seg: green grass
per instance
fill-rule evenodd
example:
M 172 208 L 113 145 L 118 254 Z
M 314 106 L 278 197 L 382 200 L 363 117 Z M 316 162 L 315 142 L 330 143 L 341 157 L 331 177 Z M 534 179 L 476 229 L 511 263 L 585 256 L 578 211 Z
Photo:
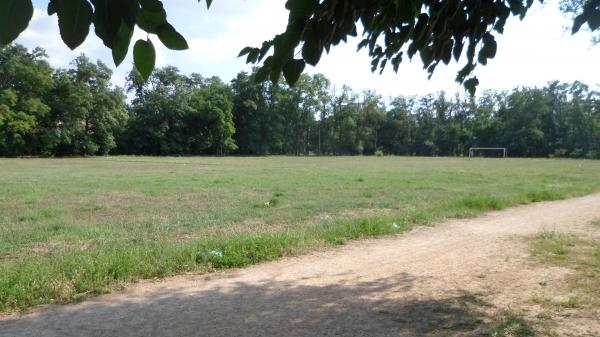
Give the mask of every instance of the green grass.
M 573 295 L 566 298 L 555 299 L 546 297 L 533 299 L 533 301 L 546 307 L 572 309 L 578 308 L 583 311 L 594 311 L 600 304 L 600 260 L 600 240 L 593 237 L 585 237 L 546 231 L 536 236 L 532 242 L 532 253 L 541 263 L 568 268 L 574 271 L 568 280 L 569 289 Z M 590 225 L 597 226 L 600 220 L 596 220 Z
M 188 271 L 208 271 L 218 268 L 238 267 L 342 244 L 355 239 L 399 233 L 419 224 L 431 224 L 449 217 L 471 217 L 483 212 L 535 201 L 560 199 L 600 191 L 600 161 L 506 159 L 471 160 L 456 158 L 345 157 L 329 158 L 301 158 L 279 157 L 251 158 L 182 158 L 108 157 L 81 159 L 0 159 L 0 311 L 18 310 L 44 303 L 61 302 L 109 291 L 140 279 L 166 276 Z
M 520 316 L 509 309 L 503 311 L 492 329 L 488 334 L 488 336 L 493 337 L 533 337 L 537 335 L 535 331 L 528 321 L 527 321 Z
M 549 263 L 556 263 L 566 261 L 570 258 L 569 253 L 576 244 L 578 239 L 575 235 L 559 233 L 552 231 L 543 231 L 535 237 L 533 244 L 533 254 L 543 261 Z

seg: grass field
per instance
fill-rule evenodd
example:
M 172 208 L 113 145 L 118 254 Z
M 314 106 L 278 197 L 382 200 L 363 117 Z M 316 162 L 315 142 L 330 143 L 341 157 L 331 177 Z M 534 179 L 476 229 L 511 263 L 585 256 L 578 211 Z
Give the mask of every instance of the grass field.
M 181 158 L 108 157 L 81 159 L 0 159 L 0 312 L 24 309 L 38 304 L 66 301 L 108 291 L 138 279 L 160 277 L 188 271 L 206 271 L 216 268 L 236 267 L 340 244 L 357 238 L 398 233 L 418 224 L 428 224 L 449 217 L 469 217 L 485 211 L 533 201 L 552 200 L 600 191 L 600 161 L 512 159 L 493 159 L 370 157 L 304 158 L 276 157 L 254 158 Z

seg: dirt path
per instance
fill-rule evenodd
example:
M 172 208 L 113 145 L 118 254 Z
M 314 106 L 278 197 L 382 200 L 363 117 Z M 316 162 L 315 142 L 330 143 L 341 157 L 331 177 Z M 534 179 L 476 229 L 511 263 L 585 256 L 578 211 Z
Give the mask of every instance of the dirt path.
M 591 233 L 586 224 L 600 216 L 600 193 L 570 200 L 539 203 L 491 213 L 475 219 L 449 221 L 434 227 L 423 227 L 398 237 L 356 242 L 337 249 L 216 274 L 204 275 L 185 275 L 158 282 L 145 282 L 134 285 L 122 292 L 98 297 L 82 303 L 62 306 L 48 306 L 30 314 L 0 318 L 0 336 L 333 336 L 473 336 L 484 330 L 494 312 L 516 303 L 545 286 L 558 285 L 569 271 L 556 268 L 544 268 L 530 263 L 528 246 L 522 238 L 545 229 Z

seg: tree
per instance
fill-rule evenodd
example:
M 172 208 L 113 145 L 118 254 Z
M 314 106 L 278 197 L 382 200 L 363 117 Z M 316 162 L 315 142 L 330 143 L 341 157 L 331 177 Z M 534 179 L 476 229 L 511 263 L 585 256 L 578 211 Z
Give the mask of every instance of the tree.
M 413 154 L 414 144 L 414 136 L 417 131 L 417 124 L 411 110 L 415 100 L 401 96 L 393 99 L 391 103 L 391 109 L 387 111 L 385 123 L 382 127 L 381 138 L 381 144 L 385 153 L 401 155 L 409 155 Z
M 16 93 L 11 90 L 2 90 L 0 93 L 0 154 L 7 155 L 18 155 L 28 153 L 29 147 L 27 143 L 27 138 L 37 125 L 37 121 L 34 115 L 24 111 L 20 111 L 17 105 L 18 101 Z
M 470 110 L 472 115 L 466 127 L 471 131 L 472 135 L 470 142 L 469 147 L 505 147 L 504 140 L 502 136 L 501 124 L 498 115 L 498 105 L 505 100 L 505 94 L 496 92 L 489 90 L 485 90 L 477 102 L 471 102 L 465 109 Z
M 569 83 L 551 82 L 543 88 L 518 88 L 512 91 L 485 91 L 480 98 L 457 94 L 451 99 L 444 92 L 418 97 L 396 97 L 387 109 L 378 93 L 369 91 L 358 94 L 346 86 L 336 93 L 323 75 L 302 75 L 294 87 L 278 82 L 254 82 L 251 74 L 241 73 L 228 85 L 216 77 L 205 78 L 200 74 L 184 75 L 172 66 L 157 69 L 147 82 L 136 70 L 128 74 L 127 91 L 133 94 L 131 104 L 127 106 L 123 89 L 110 86 L 111 71 L 101 62 L 94 63 L 84 55 L 77 57 L 68 69 L 51 69 L 41 49 L 28 50 L 17 45 L 0 48 L 0 155 L 9 156 L 35 155 L 94 155 L 118 152 L 131 154 L 176 155 L 222 155 L 234 152 L 253 155 L 280 154 L 306 155 L 311 153 L 349 155 L 372 154 L 379 150 L 392 154 L 456 156 L 466 154 L 468 147 L 508 147 L 511 156 L 600 158 L 600 93 L 579 82 Z
M 262 83 L 256 83 L 251 79 L 251 75 L 245 72 L 240 72 L 231 82 L 231 86 L 233 93 L 233 119 L 236 129 L 235 140 L 241 154 L 260 155 L 267 155 L 270 151 L 270 141 L 269 136 L 273 133 L 270 131 L 272 126 L 269 122 L 269 113 L 267 105 L 267 92 L 266 84 Z
M 192 89 L 190 103 L 192 109 L 186 118 L 186 123 L 191 126 L 196 126 L 196 130 L 191 130 L 191 137 L 204 137 L 207 145 L 205 148 L 192 149 L 192 152 L 197 153 L 208 152 L 222 156 L 237 149 L 237 145 L 232 137 L 236 131 L 234 125 L 232 112 L 233 106 L 230 89 L 218 78 L 212 78 L 207 81 L 199 88 Z
M 211 154 L 223 155 L 237 148 L 232 137 L 235 132 L 232 112 L 233 106 L 230 89 L 218 78 L 203 79 L 198 73 L 189 77 L 181 74 L 176 67 L 164 67 L 154 72 L 149 82 L 140 86 L 139 75 L 135 70 L 129 75 L 128 90 L 137 92 L 132 107 L 133 115 L 121 143 L 121 152 L 151 155 L 188 155 Z
M 113 72 L 102 62 L 92 63 L 87 56 L 81 55 L 72 62 L 73 68 L 66 70 L 56 70 L 53 76 L 54 86 L 48 96 L 47 101 L 51 108 L 49 113 L 44 120 L 40 141 L 40 152 L 45 154 L 64 155 L 86 155 L 107 154 L 116 147 L 116 135 L 120 133 L 128 118 L 128 113 L 125 103 L 125 98 L 121 88 L 112 88 L 110 81 Z
M 466 56 L 466 62 L 455 78 L 473 94 L 478 83 L 472 73 L 478 63 L 484 65 L 496 55 L 497 45 L 494 34 L 502 34 L 507 18 L 512 15 L 524 18 L 533 0 L 348 0 L 288 0 L 285 5 L 290 13 L 286 30 L 258 47 L 247 47 L 241 51 L 240 56 L 246 56 L 248 63 L 263 63 L 255 77 L 259 82 L 269 78 L 275 82 L 283 75 L 289 84 L 296 84 L 307 63 L 316 66 L 323 53 L 351 36 L 357 36 L 361 25 L 364 37 L 358 48 L 368 48 L 372 71 L 383 70 L 389 63 L 396 71 L 405 57 L 411 59 L 418 54 L 430 75 L 440 63 L 448 64 L 454 56 L 456 62 Z M 48 14 L 58 16 L 61 36 L 66 45 L 73 49 L 81 44 L 87 37 L 93 22 L 96 34 L 112 52 L 115 64 L 119 65 L 127 54 L 135 27 L 157 36 L 166 47 L 172 49 L 187 49 L 187 42 L 167 20 L 167 14 L 160 0 L 125 0 L 121 1 L 99 0 L 49 0 Z M 33 14 L 32 0 L 6 0 L 0 2 L 0 45 L 11 43 L 27 26 Z M 586 23 L 593 32 L 600 26 L 600 0 L 573 0 L 581 5 L 575 11 L 573 34 Z M 135 44 L 133 50 L 135 66 L 144 79 L 149 78 L 155 63 L 155 51 L 151 41 L 140 39 Z M 213 0 L 206 0 L 209 8 Z
M 380 149 L 380 129 L 385 119 L 386 108 L 380 95 L 372 91 L 367 91 L 363 93 L 362 102 L 359 106 L 359 113 L 357 117 L 358 126 L 358 136 L 362 149 L 362 153 L 371 155 Z
M 541 116 L 547 114 L 549 109 L 548 98 L 541 89 L 532 89 L 525 88 L 515 90 L 509 95 L 498 113 L 503 125 L 503 143 L 510 149 L 512 154 L 518 156 L 523 156 L 538 157 L 544 154 L 545 142 L 546 136 L 541 128 Z
M 344 86 L 340 94 L 334 97 L 332 103 L 332 115 L 328 118 L 331 120 L 330 124 L 330 148 L 328 152 L 335 154 L 348 154 L 353 155 L 363 153 L 363 145 L 360 141 L 358 133 L 358 127 L 357 123 L 359 112 L 359 105 L 358 96 L 348 86 Z
M 119 132 L 125 123 L 127 112 L 122 88 L 113 88 L 110 83 L 112 73 L 108 67 L 100 62 L 93 64 L 84 54 L 72 62 L 73 68 L 53 70 L 45 60 L 46 54 L 42 49 L 36 48 L 30 52 L 19 44 L 0 48 L 0 155 L 85 155 L 106 154 L 116 147 L 115 134 Z
M 120 132 L 128 116 L 122 89 L 112 87 L 110 83 L 112 73 L 108 67 L 100 62 L 93 64 L 84 54 L 72 62 L 73 68 L 53 70 L 45 60 L 46 56 L 42 49 L 37 48 L 30 52 L 21 46 L 13 45 L 0 49 L 0 146 L 0 155 L 85 155 L 106 154 L 116 147 L 115 133 Z
M 320 155 L 322 153 L 321 146 L 321 137 L 323 121 L 330 115 L 331 111 L 330 103 L 331 99 L 331 82 L 322 74 L 316 74 L 311 77 L 306 98 L 306 103 L 314 118 L 317 118 L 316 123 L 316 130 L 314 130 L 312 138 L 313 140 L 313 144 L 316 144 L 315 152 Z
M 39 132 L 40 123 L 49 112 L 51 108 L 42 100 L 53 86 L 52 77 L 52 69 L 44 59 L 46 56 L 44 50 L 36 49 L 30 52 L 22 46 L 16 45 L 14 46 L 0 47 L 0 155 L 29 155 L 36 154 L 36 142 Z

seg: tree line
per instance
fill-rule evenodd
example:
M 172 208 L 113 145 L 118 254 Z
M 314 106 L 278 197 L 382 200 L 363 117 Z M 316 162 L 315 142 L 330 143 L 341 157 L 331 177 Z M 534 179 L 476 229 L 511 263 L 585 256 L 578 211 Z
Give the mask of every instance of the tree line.
M 156 155 L 276 155 L 369 155 L 379 153 L 400 155 L 439 156 L 464 156 L 470 147 L 507 147 L 510 156 L 600 158 L 600 93 L 579 82 L 569 83 L 551 82 L 543 88 L 517 88 L 510 91 L 486 91 L 477 97 L 458 94 L 450 96 L 442 92 L 423 96 L 400 96 L 387 100 L 374 91 L 356 92 L 349 87 L 335 88 L 323 74 L 302 75 L 293 88 L 283 83 L 255 82 L 252 73 L 241 72 L 227 84 L 217 77 L 205 77 L 199 74 L 183 75 L 176 67 L 168 66 L 155 70 L 147 82 L 135 69 L 127 77 L 125 89 L 111 85 L 112 71 L 100 61 L 94 63 L 84 55 L 77 57 L 68 69 L 52 69 L 45 53 L 41 48 L 29 50 L 19 45 L 0 47 L 0 156 L 57 156 L 123 154 Z

